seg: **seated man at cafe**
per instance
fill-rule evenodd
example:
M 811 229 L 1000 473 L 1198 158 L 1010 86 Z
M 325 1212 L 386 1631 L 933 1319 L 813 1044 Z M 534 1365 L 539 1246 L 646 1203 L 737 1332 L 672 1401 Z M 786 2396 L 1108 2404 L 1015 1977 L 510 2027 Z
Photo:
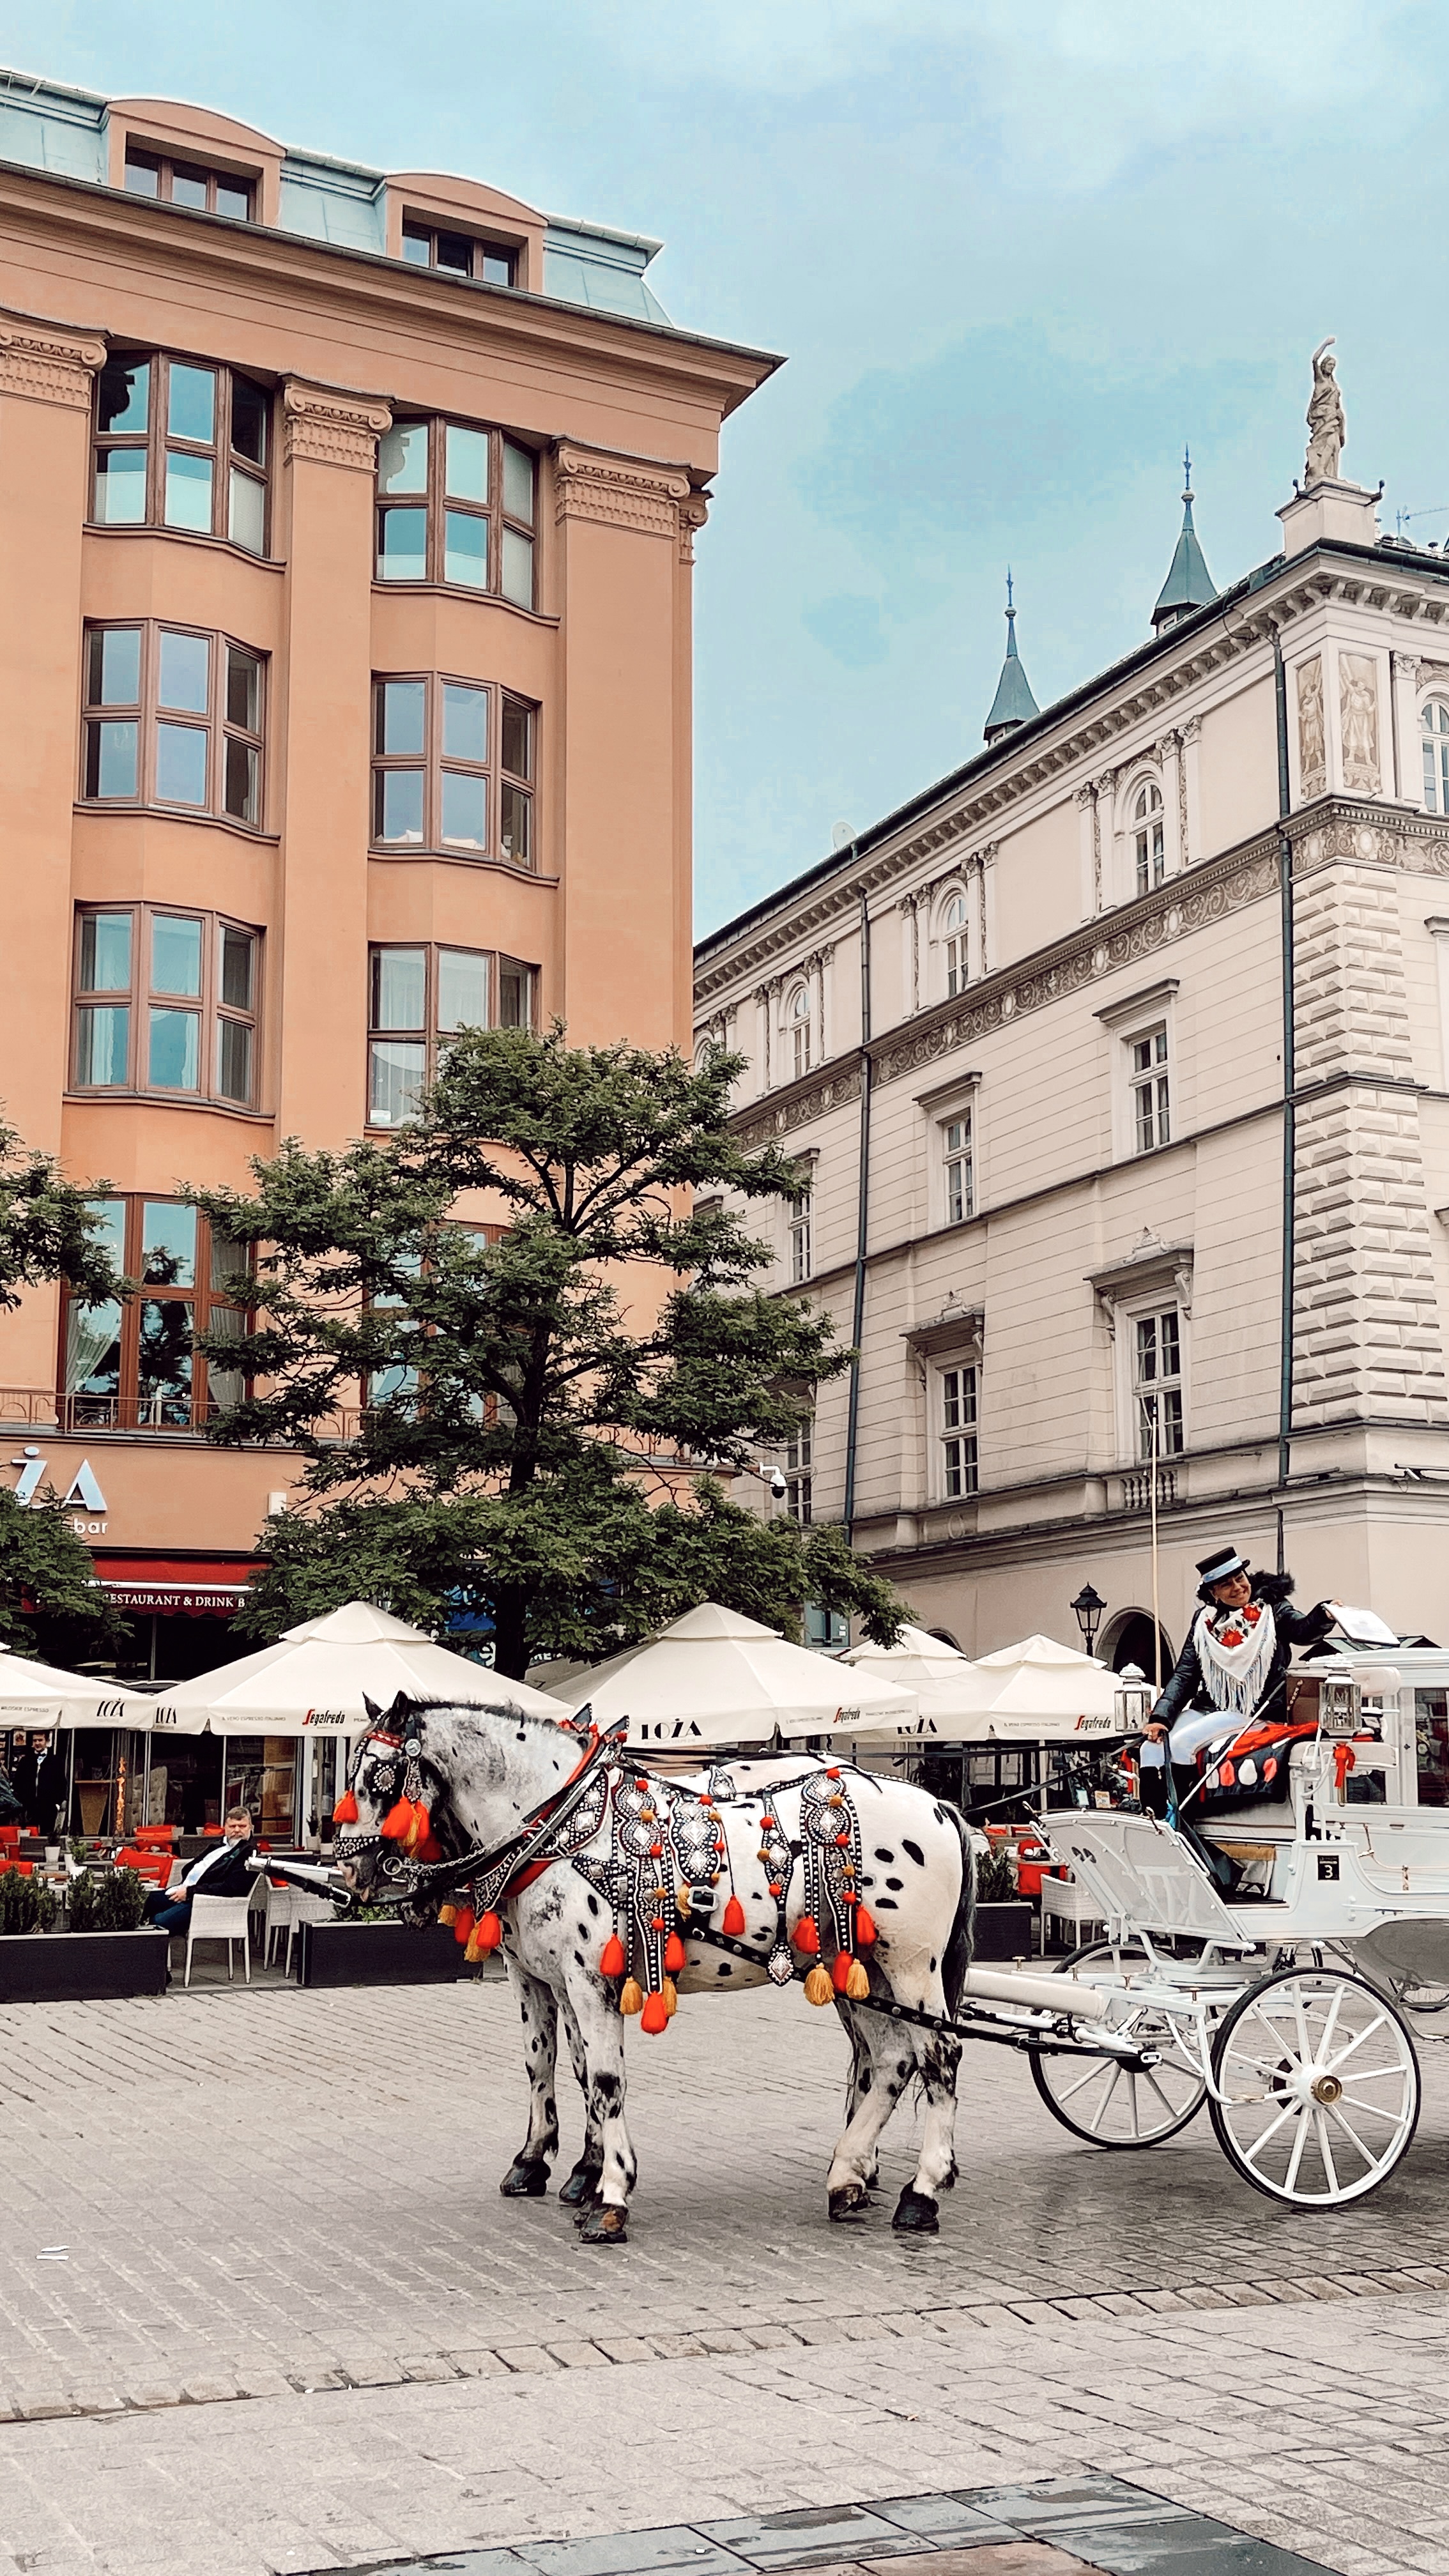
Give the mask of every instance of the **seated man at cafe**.
M 249 1895 L 256 1879 L 248 1863 L 256 1856 L 253 1820 L 247 1807 L 235 1807 L 225 1817 L 221 1840 L 189 1866 L 180 1885 L 170 1890 L 154 1890 L 146 1899 L 142 1923 L 173 1933 L 185 1933 L 189 1926 L 193 1899 L 198 1895 L 229 1897 Z

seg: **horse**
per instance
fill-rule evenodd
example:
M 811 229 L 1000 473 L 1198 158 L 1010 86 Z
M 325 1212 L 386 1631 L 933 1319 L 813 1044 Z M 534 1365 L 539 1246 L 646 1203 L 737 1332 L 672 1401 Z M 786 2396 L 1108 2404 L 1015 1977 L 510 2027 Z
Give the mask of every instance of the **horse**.
M 938 2233 L 940 2192 L 955 2182 L 954 2129 L 960 2041 L 950 2030 L 891 2020 L 878 2006 L 901 2005 L 944 2025 L 957 2012 L 972 1946 L 975 1853 L 962 1814 L 919 1788 L 813 1755 L 732 1761 L 686 1778 L 662 1777 L 587 1723 L 527 1714 L 504 1698 L 491 1706 L 399 1698 L 359 1742 L 334 1816 L 339 1866 L 357 1899 L 398 1898 L 416 1923 L 435 1919 L 438 1888 L 472 1883 L 472 1899 L 442 1910 L 472 1958 L 499 1947 L 521 2016 L 531 2097 L 527 2135 L 500 2187 L 505 2196 L 543 2196 L 560 2141 L 554 2074 L 560 2017 L 587 2114 L 584 2151 L 560 2189 L 587 2243 L 622 2243 L 638 2166 L 625 2119 L 624 2022 L 636 2013 L 646 2034 L 664 2032 L 681 1994 L 728 1994 L 805 1975 L 807 2000 L 835 2003 L 852 2049 L 845 2119 L 825 2180 L 829 2219 L 857 2220 L 869 2206 L 882 2133 L 913 2078 L 926 2101 L 918 2162 L 891 2220 L 900 2233 Z

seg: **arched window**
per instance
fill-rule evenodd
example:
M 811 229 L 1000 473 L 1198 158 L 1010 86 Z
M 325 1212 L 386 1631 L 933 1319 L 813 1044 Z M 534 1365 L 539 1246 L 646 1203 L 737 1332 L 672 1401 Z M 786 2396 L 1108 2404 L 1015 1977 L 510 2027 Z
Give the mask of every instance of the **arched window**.
M 941 917 L 941 936 L 944 949 L 947 998 L 955 997 L 965 989 L 969 974 L 967 907 L 964 894 L 958 891 L 948 898 Z
M 803 983 L 796 986 L 786 999 L 785 1026 L 791 1052 L 791 1078 L 797 1078 L 809 1071 L 811 1062 L 811 1005 L 808 987 Z
M 1425 811 L 1449 815 L 1449 704 L 1442 699 L 1431 699 L 1423 707 L 1421 722 Z
M 1137 791 L 1132 802 L 1131 817 L 1135 857 L 1135 891 L 1142 894 L 1161 884 L 1166 874 L 1163 800 L 1160 788 L 1154 780 L 1147 780 Z

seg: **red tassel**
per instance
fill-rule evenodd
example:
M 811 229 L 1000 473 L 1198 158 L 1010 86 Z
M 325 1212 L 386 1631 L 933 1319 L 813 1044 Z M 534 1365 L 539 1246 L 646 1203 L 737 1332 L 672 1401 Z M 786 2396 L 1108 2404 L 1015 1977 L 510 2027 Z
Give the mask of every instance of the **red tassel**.
M 435 1863 L 443 1858 L 443 1848 L 435 1834 L 430 1830 L 422 1842 L 416 1846 L 414 1856 L 423 1863 Z
M 453 1927 L 455 1940 L 462 1946 L 466 1946 L 475 1928 L 475 1916 L 471 1908 L 465 1905 L 457 1911 Z
M 803 1953 L 814 1955 L 818 1954 L 820 1946 L 818 1931 L 813 1917 L 804 1914 L 800 1919 L 793 1936 L 795 1947 Z
M 722 1924 L 723 1933 L 730 1937 L 740 1937 L 746 1929 L 746 1919 L 744 1910 L 737 1897 L 732 1893 L 726 1904 Z
M 407 1836 L 412 1819 L 413 1811 L 412 1802 L 405 1798 L 400 1798 L 391 1809 L 380 1827 L 382 1837 L 401 1841 Z
M 665 1971 L 671 1975 L 678 1975 L 687 1965 L 687 1956 L 683 1942 L 677 1933 L 671 1933 L 665 1945 L 663 1963 Z
M 476 1927 L 476 1946 L 482 1952 L 492 1952 L 500 1946 L 502 1938 L 502 1928 L 500 1920 L 495 1912 L 487 1911 L 478 1919 Z
M 853 1963 L 852 1954 L 847 1950 L 843 1949 L 837 1952 L 832 1969 L 832 1975 L 835 1988 L 838 1993 L 845 1993 L 851 1967 Z
M 862 1903 L 857 1909 L 855 1916 L 855 1939 L 857 1948 L 867 1947 L 873 1944 L 877 1937 L 877 1930 L 872 1915 Z
M 666 2001 L 662 1991 L 655 1991 L 648 1996 L 644 2004 L 640 2025 L 643 2032 L 656 2036 L 666 2030 L 669 2016 Z
M 356 1796 L 349 1788 L 337 1801 L 333 1810 L 333 1823 L 347 1825 L 356 1823 L 359 1819 L 359 1810 Z
M 600 1973 L 607 1978 L 618 1978 L 624 1975 L 627 1963 L 623 1946 L 618 1934 L 614 1933 L 605 1944 L 600 1960 Z

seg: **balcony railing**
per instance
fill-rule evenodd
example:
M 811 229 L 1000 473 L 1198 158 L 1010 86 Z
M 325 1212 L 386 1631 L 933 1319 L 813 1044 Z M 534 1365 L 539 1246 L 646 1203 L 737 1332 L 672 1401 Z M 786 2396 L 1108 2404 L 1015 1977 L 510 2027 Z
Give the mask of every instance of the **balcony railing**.
M 54 1430 L 58 1425 L 60 1417 L 58 1399 L 53 1391 L 22 1388 L 0 1388 L 0 1422 L 16 1424 L 31 1428 Z
M 1122 1481 L 1122 1508 L 1129 1512 L 1149 1512 L 1152 1506 L 1152 1470 L 1149 1466 L 1124 1474 Z M 1175 1504 L 1177 1497 L 1176 1472 L 1171 1466 L 1159 1465 L 1157 1469 L 1157 1509 L 1161 1511 Z

